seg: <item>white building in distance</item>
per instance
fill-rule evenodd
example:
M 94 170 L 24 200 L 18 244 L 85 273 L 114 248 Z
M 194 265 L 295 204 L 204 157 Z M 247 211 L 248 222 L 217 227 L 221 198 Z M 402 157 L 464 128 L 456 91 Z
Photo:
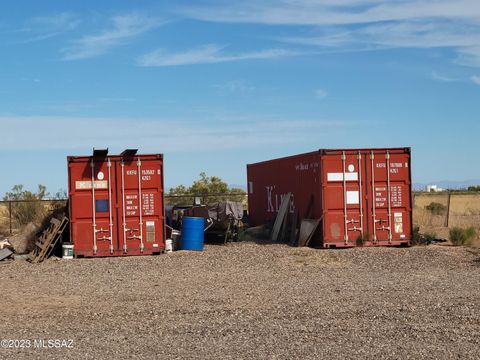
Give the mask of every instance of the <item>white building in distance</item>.
M 427 185 L 425 188 L 426 192 L 441 192 L 446 190 L 439 187 L 436 185 Z

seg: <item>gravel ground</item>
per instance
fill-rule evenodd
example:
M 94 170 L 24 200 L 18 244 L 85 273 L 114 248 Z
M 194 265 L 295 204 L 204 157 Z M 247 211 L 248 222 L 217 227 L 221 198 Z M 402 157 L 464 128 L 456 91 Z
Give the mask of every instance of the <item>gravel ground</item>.
M 262 245 L 251 243 L 237 243 L 224 246 L 207 246 L 204 252 L 176 252 L 170 255 L 104 259 L 49 260 L 39 266 L 20 261 L 0 266 L 2 317 L 0 324 L 0 338 L 21 340 L 48 339 L 73 339 L 73 348 L 40 348 L 0 349 L 0 359 L 77 359 L 188 358 L 211 359 L 309 359 L 316 358 L 364 359 L 443 358 L 480 359 L 480 250 L 442 246 L 403 248 L 366 248 L 339 250 L 298 249 L 282 245 Z

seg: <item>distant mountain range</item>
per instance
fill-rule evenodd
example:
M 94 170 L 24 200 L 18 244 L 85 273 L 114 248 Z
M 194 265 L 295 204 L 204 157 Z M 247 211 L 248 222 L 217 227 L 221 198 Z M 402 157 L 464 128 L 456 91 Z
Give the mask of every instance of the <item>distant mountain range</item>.
M 441 181 L 434 181 L 427 183 L 413 183 L 413 189 L 416 190 L 424 190 L 427 185 L 436 185 L 441 188 L 444 189 L 464 189 L 469 187 L 470 186 L 476 186 L 480 185 L 480 179 L 472 179 L 474 180 L 454 181 L 443 180 Z

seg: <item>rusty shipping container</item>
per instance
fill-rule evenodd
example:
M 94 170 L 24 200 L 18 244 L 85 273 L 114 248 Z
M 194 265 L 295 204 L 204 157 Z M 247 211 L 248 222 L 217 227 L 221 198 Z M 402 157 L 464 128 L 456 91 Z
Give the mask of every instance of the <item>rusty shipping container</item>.
M 314 244 L 325 248 L 338 247 L 352 247 L 361 244 L 365 246 L 397 245 L 409 245 L 412 238 L 412 216 L 410 148 L 385 148 L 381 149 L 323 149 L 313 152 L 247 165 L 249 217 L 250 225 L 255 226 L 261 225 L 273 220 L 280 206 L 282 197 L 289 193 L 293 195 L 290 212 L 298 209 L 299 219 L 322 219 L 314 237 Z
M 148 155 L 137 155 L 136 150 L 126 150 L 121 155 L 109 156 L 107 150 L 95 150 L 92 156 L 68 156 L 70 234 L 74 247 L 74 257 L 92 257 L 158 254 L 165 249 L 164 199 L 163 154 Z

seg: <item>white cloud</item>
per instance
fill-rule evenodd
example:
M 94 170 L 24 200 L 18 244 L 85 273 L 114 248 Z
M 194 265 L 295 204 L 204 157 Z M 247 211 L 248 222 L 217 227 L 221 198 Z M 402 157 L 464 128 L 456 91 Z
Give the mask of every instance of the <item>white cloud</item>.
M 315 89 L 314 92 L 315 97 L 319 99 L 323 99 L 327 97 L 328 96 L 328 92 L 323 89 L 318 88 L 320 89 Z
M 480 15 L 480 3 L 476 0 L 438 0 L 434 1 L 414 0 L 351 0 L 339 1 L 329 0 L 325 1 L 303 0 L 245 0 L 233 4 L 229 2 L 218 2 L 213 5 L 205 2 L 191 6 L 182 7 L 178 10 L 186 16 L 204 21 L 240 23 L 244 22 L 277 25 L 323 25 L 356 24 L 425 18 L 451 18 L 478 19 Z
M 22 41 L 23 43 L 27 43 L 46 40 L 51 38 L 73 30 L 77 28 L 81 24 L 81 20 L 77 14 L 70 12 L 63 12 L 50 15 L 35 17 L 27 20 L 22 28 L 10 31 L 12 33 L 26 34 L 30 37 Z
M 325 134 L 340 127 L 347 127 L 355 124 L 339 121 L 266 119 L 259 117 L 244 117 L 242 122 L 230 121 L 227 117 L 215 122 L 160 119 L 122 119 L 67 117 L 36 117 L 0 116 L 0 123 L 3 129 L 0 149 L 17 150 L 35 150 L 62 149 L 71 150 L 98 147 L 106 147 L 118 149 L 130 147 L 138 147 L 145 151 L 182 152 L 234 149 L 269 146 L 273 144 L 302 143 L 307 139 L 318 141 L 318 132 Z
M 433 1 L 415 0 L 317 0 L 244 0 L 233 5 L 217 2 L 213 5 L 205 2 L 191 6 L 183 7 L 180 11 L 186 16 L 204 21 L 236 23 L 255 23 L 273 25 L 311 25 L 311 31 L 306 36 L 304 30 L 300 36 L 283 37 L 281 41 L 302 45 L 319 47 L 328 52 L 363 51 L 396 48 L 450 48 L 456 50 L 457 56 L 454 60 L 457 64 L 468 66 L 480 67 L 480 2 L 476 0 L 437 0 Z
M 477 76 L 475 75 L 471 77 L 471 79 L 475 84 L 480 85 L 480 76 Z
M 436 81 L 441 82 L 454 82 L 461 81 L 461 79 L 456 78 L 452 77 L 442 74 L 435 72 L 437 71 L 433 71 L 429 74 L 430 76 L 430 78 Z
M 59 29 L 66 30 L 73 30 L 78 27 L 81 22 L 78 16 L 71 12 L 63 12 L 47 16 L 40 16 L 32 18 L 28 22 L 31 27 L 39 27 L 41 28 L 46 27 Z
M 266 49 L 257 51 L 232 54 L 223 53 L 223 47 L 215 44 L 208 44 L 181 52 L 174 53 L 170 53 L 163 50 L 157 50 L 142 56 L 137 60 L 137 65 L 146 67 L 151 66 L 158 66 L 156 67 L 201 64 L 205 64 L 227 62 L 245 60 L 253 60 L 277 58 L 298 55 L 293 51 L 282 49 Z
M 475 67 L 480 67 L 480 44 L 479 46 L 475 46 L 461 47 L 458 51 L 459 54 L 455 62 L 460 65 Z
M 213 86 L 218 89 L 226 92 L 233 93 L 245 94 L 253 92 L 255 90 L 255 86 L 250 83 L 250 82 L 243 80 L 232 80 L 222 84 L 217 84 Z
M 291 37 L 280 39 L 285 42 L 317 47 L 330 52 L 359 51 L 398 48 L 418 48 L 422 49 L 441 48 L 450 48 L 456 50 L 457 56 L 454 60 L 458 64 L 476 67 L 480 66 L 480 24 L 463 24 L 456 21 L 417 21 L 378 23 L 380 24 L 363 25 L 351 30 L 345 28 L 335 29 L 330 28 L 324 29 L 325 33 L 313 36 Z
M 111 19 L 112 27 L 97 34 L 85 36 L 78 40 L 74 41 L 72 46 L 62 49 L 63 56 L 63 60 L 76 60 L 90 58 L 105 54 L 116 46 L 126 43 L 133 38 L 165 23 L 158 18 L 146 16 L 135 13 L 121 16 L 116 16 Z

